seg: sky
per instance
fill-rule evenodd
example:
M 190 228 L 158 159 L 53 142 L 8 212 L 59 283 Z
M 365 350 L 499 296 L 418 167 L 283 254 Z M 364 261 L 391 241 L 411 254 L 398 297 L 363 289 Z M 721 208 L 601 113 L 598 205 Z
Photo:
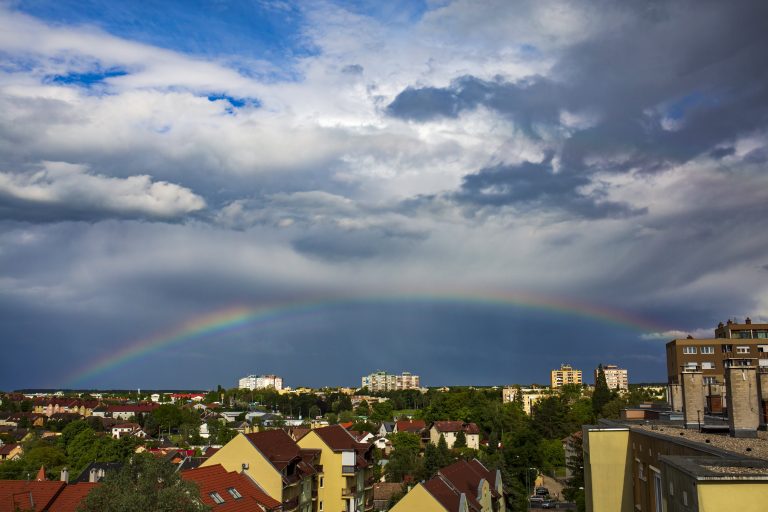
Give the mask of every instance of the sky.
M 278 373 L 290 386 L 357 385 L 361 376 L 377 369 L 418 373 L 426 386 L 547 382 L 551 369 L 568 362 L 588 373 L 601 362 L 628 367 L 631 382 L 665 381 L 664 343 L 677 336 L 710 337 L 717 322 L 732 318 L 768 321 L 768 30 L 768 3 L 758 0 L 654 0 L 645 2 L 546 0 L 300 1 L 238 0 L 182 1 L 30 0 L 0 2 L 0 388 L 231 388 L 245 374 Z M 236 323 L 226 323 L 232 310 L 248 312 Z

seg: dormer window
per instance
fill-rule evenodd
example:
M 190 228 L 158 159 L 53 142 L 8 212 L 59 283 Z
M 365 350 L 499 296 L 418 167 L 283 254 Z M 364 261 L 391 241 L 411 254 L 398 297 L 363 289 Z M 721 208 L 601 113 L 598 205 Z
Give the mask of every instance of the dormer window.
M 238 492 L 236 488 L 232 487 L 230 488 L 227 489 L 227 490 L 232 497 L 236 499 L 241 499 L 242 497 L 242 495 Z
M 225 500 L 216 492 L 212 492 L 208 494 L 216 504 L 223 504 Z

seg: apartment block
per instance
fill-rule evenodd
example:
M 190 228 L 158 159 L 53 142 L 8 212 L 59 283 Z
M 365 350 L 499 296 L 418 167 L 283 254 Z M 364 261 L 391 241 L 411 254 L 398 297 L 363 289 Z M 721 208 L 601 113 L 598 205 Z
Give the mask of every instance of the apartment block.
M 508 403 L 516 400 L 518 392 L 520 392 L 524 412 L 529 415 L 531 414 L 532 408 L 537 402 L 546 396 L 549 396 L 549 391 L 541 388 L 519 388 L 515 386 L 507 386 L 502 389 L 502 399 L 503 403 Z
M 567 364 L 561 364 L 560 369 L 552 370 L 551 373 L 551 388 L 554 389 L 561 387 L 568 384 L 582 384 L 582 371 L 572 368 L 572 366 Z
M 372 453 L 373 445 L 369 443 L 360 443 L 344 428 L 339 425 L 332 425 L 327 427 L 312 430 L 298 440 L 298 445 L 305 450 L 313 450 L 319 454 L 319 463 L 322 471 L 318 478 L 316 511 L 351 512 L 365 512 L 373 509 L 373 466 L 374 462 Z
M 239 379 L 239 389 L 247 389 L 251 390 L 272 388 L 278 391 L 283 390 L 283 380 L 281 377 L 274 375 L 250 375 Z
M 392 374 L 382 371 L 378 371 L 369 375 L 362 377 L 361 382 L 361 387 L 367 388 L 372 392 L 379 392 L 412 389 L 420 389 L 420 380 L 418 375 L 414 375 L 409 372 L 403 372 L 399 375 Z
M 607 364 L 602 366 L 606 381 L 607 387 L 612 390 L 628 390 L 628 373 L 626 369 L 620 368 L 616 365 Z M 599 368 L 594 369 L 594 382 L 597 384 Z

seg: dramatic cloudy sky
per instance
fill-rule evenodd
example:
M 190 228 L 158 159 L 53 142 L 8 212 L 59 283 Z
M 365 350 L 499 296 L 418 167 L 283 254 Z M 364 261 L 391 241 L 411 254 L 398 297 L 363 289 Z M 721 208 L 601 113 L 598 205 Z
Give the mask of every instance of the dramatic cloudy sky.
M 354 385 L 361 374 L 377 369 L 418 372 L 427 385 L 547 382 L 549 369 L 565 361 L 587 370 L 604 361 L 628 367 L 632 381 L 664 381 L 664 341 L 683 333 L 707 336 L 718 321 L 732 317 L 768 320 L 768 30 L 768 3 L 761 0 L 554 1 L 188 1 L 26 0 L 0 4 L 0 389 L 67 386 L 208 388 L 249 373 L 278 372 L 292 385 Z M 257 309 L 266 305 L 290 308 L 272 320 L 170 346 L 76 381 L 95 362 L 206 315 L 237 306 Z M 472 296 L 533 298 L 536 308 L 460 299 Z M 306 301 L 318 301 L 319 307 L 289 309 Z

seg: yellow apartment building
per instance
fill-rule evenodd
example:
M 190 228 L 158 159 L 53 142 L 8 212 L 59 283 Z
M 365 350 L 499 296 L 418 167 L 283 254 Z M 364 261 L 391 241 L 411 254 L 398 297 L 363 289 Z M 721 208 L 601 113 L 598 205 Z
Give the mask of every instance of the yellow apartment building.
M 247 475 L 253 480 L 272 498 L 282 503 L 283 512 L 313 512 L 314 481 L 318 474 L 316 467 L 319 463 L 320 454 L 318 450 L 302 449 L 285 431 L 277 429 L 247 434 L 239 434 L 201 465 L 205 467 L 220 464 L 228 471 L 233 471 Z
M 582 384 L 582 371 L 572 368 L 572 366 L 567 364 L 561 364 L 560 368 L 551 371 L 551 388 L 556 389 L 568 384 Z
M 373 509 L 373 460 L 372 453 L 373 445 L 368 443 L 360 443 L 345 429 L 339 425 L 333 425 L 312 430 L 298 440 L 298 445 L 303 449 L 319 451 L 319 463 L 322 467 L 322 473 L 318 476 L 317 493 L 317 512 L 365 512 Z

